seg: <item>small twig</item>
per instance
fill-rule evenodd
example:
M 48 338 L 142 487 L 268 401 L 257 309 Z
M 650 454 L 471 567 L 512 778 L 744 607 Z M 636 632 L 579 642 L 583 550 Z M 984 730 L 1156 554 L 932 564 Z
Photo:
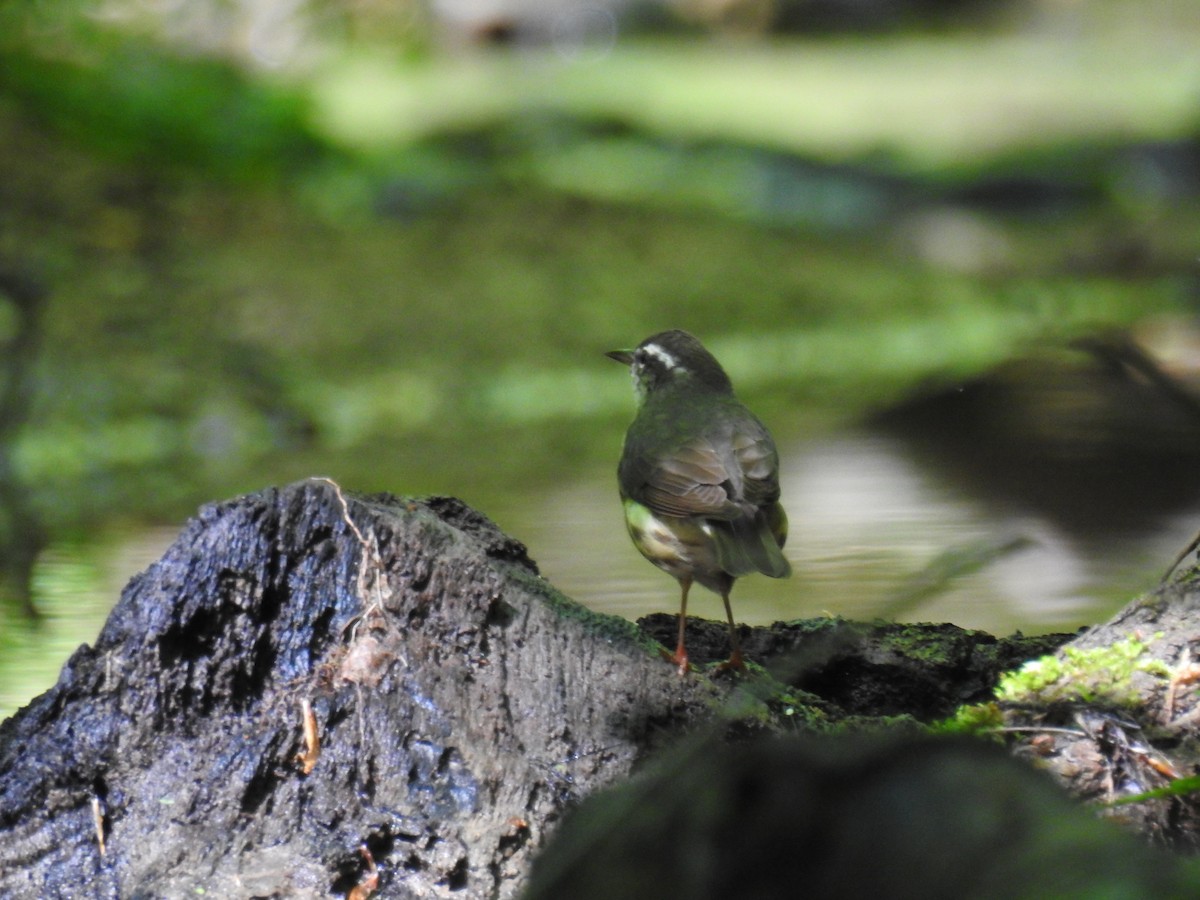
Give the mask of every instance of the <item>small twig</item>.
M 106 847 L 104 831 L 104 816 L 101 801 L 98 796 L 91 797 L 91 805 L 92 815 L 95 832 L 100 854 L 102 858 L 106 858 Z
M 353 886 L 347 895 L 347 900 L 365 900 L 371 896 L 378 887 L 379 879 L 378 869 L 374 859 L 368 847 L 364 844 L 359 849 L 360 855 L 364 858 L 366 865 L 364 876 L 360 882 Z
M 1161 716 L 1162 722 L 1173 729 L 1181 723 L 1188 723 L 1198 717 L 1197 708 L 1176 720 L 1175 711 L 1180 686 L 1194 685 L 1200 678 L 1200 664 L 1193 662 L 1190 647 L 1186 645 L 1180 651 L 1179 660 L 1171 670 L 1163 702 L 1163 708 Z
M 1200 721 L 1200 705 L 1196 708 L 1180 717 L 1171 721 L 1164 726 L 1167 731 L 1174 732 L 1178 732 Z
M 342 509 L 343 520 L 354 534 L 363 550 L 363 558 L 358 570 L 356 589 L 360 598 L 365 601 L 368 593 L 372 594 L 372 599 L 359 614 L 350 620 L 343 629 L 343 633 L 350 632 L 351 641 L 356 638 L 359 625 L 369 616 L 381 613 L 383 609 L 383 586 L 387 580 L 377 542 L 373 533 L 369 541 L 351 518 L 347 502 L 340 487 L 333 479 L 326 477 L 319 477 L 314 480 L 329 484 L 334 490 Z M 375 575 L 372 581 L 372 589 L 369 593 L 366 585 L 368 570 Z
M 1159 581 L 1160 586 L 1169 580 L 1171 576 L 1187 556 L 1194 551 L 1200 546 L 1200 531 L 1198 531 L 1184 548 L 1174 559 L 1170 566 Z
M 1178 676 L 1180 672 L 1186 669 L 1190 663 L 1190 648 L 1185 645 L 1181 650 L 1179 662 L 1173 670 L 1169 678 L 1163 703 L 1162 722 L 1169 723 L 1173 720 L 1177 689 L 1181 680 Z
M 315 480 L 324 482 L 332 486 L 342 508 L 343 515 L 343 519 L 356 536 L 360 544 L 367 550 L 367 542 L 362 533 L 353 521 L 350 516 L 347 502 L 338 483 L 328 477 L 318 477 Z
M 303 735 L 305 744 L 305 750 L 294 757 L 294 761 L 299 765 L 303 774 L 307 775 L 311 773 L 317 763 L 320 753 L 320 738 L 318 725 L 310 701 L 307 697 L 301 699 L 300 703 Z
M 380 617 L 388 628 L 394 627 L 385 614 L 383 601 L 385 586 L 390 590 L 376 535 L 372 532 L 369 540 L 351 519 L 347 502 L 340 486 L 332 478 L 320 477 L 315 479 L 326 483 L 332 487 L 341 506 L 343 519 L 358 541 L 362 550 L 356 581 L 356 591 L 360 600 L 364 605 L 362 611 L 353 617 L 342 629 L 342 636 L 348 635 L 351 642 L 357 642 L 359 627 L 370 618 Z M 362 715 L 363 704 L 361 684 L 356 684 L 359 735 L 360 745 L 365 745 L 365 724 Z M 408 662 L 397 649 L 396 656 L 406 668 Z M 367 586 L 368 571 L 372 575 L 370 591 Z M 369 853 L 364 846 L 363 850 L 369 860 Z M 371 599 L 367 602 L 368 594 Z
M 1085 738 L 1090 737 L 1082 730 L 1051 726 L 1002 726 L 987 730 L 990 732 L 997 733 L 1057 733 L 1079 738 Z

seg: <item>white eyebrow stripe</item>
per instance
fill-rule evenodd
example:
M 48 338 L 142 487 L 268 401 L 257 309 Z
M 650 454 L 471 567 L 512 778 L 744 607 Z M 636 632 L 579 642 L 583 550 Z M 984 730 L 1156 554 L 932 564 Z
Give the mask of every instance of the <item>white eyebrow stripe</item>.
M 656 344 L 648 344 L 642 348 L 647 354 L 656 358 L 669 370 L 677 368 L 678 364 L 675 358 L 666 350 Z

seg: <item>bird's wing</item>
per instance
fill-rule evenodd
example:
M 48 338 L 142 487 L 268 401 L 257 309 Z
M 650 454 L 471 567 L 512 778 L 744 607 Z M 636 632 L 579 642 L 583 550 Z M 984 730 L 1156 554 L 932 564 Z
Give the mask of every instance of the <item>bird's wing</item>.
M 641 472 L 634 498 L 660 514 L 730 520 L 753 515 L 756 508 L 779 499 L 775 450 L 764 428 L 755 420 L 743 423 L 730 434 L 721 434 L 715 438 L 705 435 L 694 438 L 672 452 L 655 459 Z
M 763 426 L 756 421 L 750 424 L 756 427 L 743 427 L 735 430 L 730 443 L 737 468 L 740 472 L 740 499 L 758 508 L 774 502 L 780 497 L 777 452 L 771 439 Z
M 637 500 L 644 503 L 657 513 L 675 516 L 698 516 L 707 518 L 730 519 L 740 514 L 740 509 L 731 499 L 727 486 L 731 476 L 721 455 L 711 441 L 701 437 L 668 455 L 655 460 L 646 473 Z

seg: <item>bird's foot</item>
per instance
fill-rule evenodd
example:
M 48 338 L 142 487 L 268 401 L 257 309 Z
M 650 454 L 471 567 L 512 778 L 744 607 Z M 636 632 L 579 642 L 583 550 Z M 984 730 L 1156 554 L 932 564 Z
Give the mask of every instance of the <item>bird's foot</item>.
M 714 671 L 718 673 L 730 671 L 735 671 L 741 673 L 746 671 L 746 665 L 741 653 L 740 649 L 736 649 L 726 661 L 716 666 Z
M 681 677 L 686 676 L 690 668 L 688 655 L 685 649 L 681 645 L 673 654 L 664 648 L 660 651 L 663 658 L 672 663 L 676 668 L 678 673 Z

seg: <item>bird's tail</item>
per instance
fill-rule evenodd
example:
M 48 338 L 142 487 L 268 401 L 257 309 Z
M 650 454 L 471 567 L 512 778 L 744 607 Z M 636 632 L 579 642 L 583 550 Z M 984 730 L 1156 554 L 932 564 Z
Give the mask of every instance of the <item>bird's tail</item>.
M 791 566 L 781 551 L 787 532 L 787 517 L 778 503 L 773 508 L 756 511 L 754 516 L 727 522 L 710 521 L 720 568 L 735 578 L 755 572 L 778 578 L 791 575 Z

